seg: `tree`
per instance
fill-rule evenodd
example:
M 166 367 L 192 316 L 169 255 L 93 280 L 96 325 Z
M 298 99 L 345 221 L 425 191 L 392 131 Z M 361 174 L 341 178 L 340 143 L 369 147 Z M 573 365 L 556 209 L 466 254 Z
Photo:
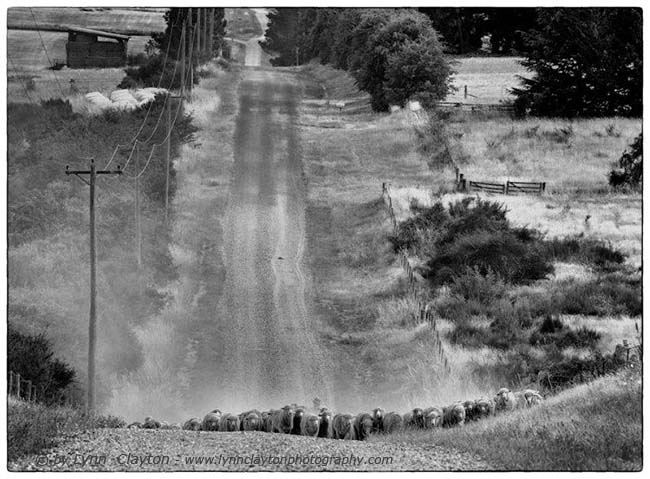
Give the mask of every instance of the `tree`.
M 522 79 L 522 88 L 512 89 L 516 97 L 515 105 L 519 113 L 530 113 L 541 116 L 578 117 L 613 116 L 640 116 L 642 112 L 642 68 L 643 64 L 642 23 L 642 10 L 638 8 L 550 8 L 537 11 L 539 29 L 526 35 L 530 50 L 523 64 L 535 73 L 534 78 Z
M 445 98 L 450 88 L 449 80 L 450 76 L 450 64 L 445 60 L 442 50 L 442 46 L 434 34 L 424 42 L 407 41 L 396 51 L 388 57 L 386 72 L 386 78 L 383 85 L 386 99 L 390 104 L 403 105 L 409 100 L 418 100 L 424 107 L 429 108 L 434 106 L 436 102 Z
M 358 25 L 353 36 L 353 43 L 360 43 L 363 38 L 367 38 L 365 45 L 351 58 L 351 68 L 360 88 L 370 93 L 373 110 L 386 111 L 392 102 L 402 105 L 409 99 L 418 95 L 429 104 L 435 99 L 441 99 L 446 95 L 449 85 L 450 66 L 444 56 L 437 35 L 426 16 L 414 10 L 379 10 L 371 12 Z M 406 73 L 399 71 L 403 68 Z

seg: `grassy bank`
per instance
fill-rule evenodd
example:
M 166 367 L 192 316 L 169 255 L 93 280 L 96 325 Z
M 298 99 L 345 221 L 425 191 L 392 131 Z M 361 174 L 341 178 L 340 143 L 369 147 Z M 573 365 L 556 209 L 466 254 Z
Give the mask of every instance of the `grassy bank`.
M 460 449 L 476 454 L 506 470 L 525 471 L 640 471 L 643 463 L 642 426 L 642 391 L 640 373 L 627 371 L 614 376 L 604 377 L 588 384 L 583 384 L 559 394 L 536 407 L 469 424 L 460 429 L 447 429 L 431 432 L 405 432 L 391 436 L 372 438 L 377 441 L 393 441 L 412 445 L 425 443 Z
M 10 463 L 15 460 L 28 455 L 37 454 L 46 449 L 56 446 L 64 434 L 102 427 L 122 427 L 126 424 L 119 418 L 111 416 L 88 416 L 80 410 L 67 407 L 48 407 L 38 404 L 29 403 L 9 398 L 7 406 L 7 458 Z

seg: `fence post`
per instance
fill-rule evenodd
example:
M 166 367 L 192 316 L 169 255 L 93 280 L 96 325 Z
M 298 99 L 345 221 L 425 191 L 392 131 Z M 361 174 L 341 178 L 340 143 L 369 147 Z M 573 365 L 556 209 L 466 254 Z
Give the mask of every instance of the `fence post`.
M 21 396 L 21 378 L 19 373 L 16 373 L 16 392 L 17 390 L 16 395 L 19 400 Z
M 505 195 L 508 195 L 509 193 L 509 183 L 511 183 L 507 180 L 505 184 Z
M 468 95 L 468 87 L 466 84 L 464 87 L 464 98 L 467 99 Z
M 8 392 L 8 396 L 12 396 L 14 387 L 14 375 L 13 371 L 9 371 L 9 379 Z
M 543 192 L 545 192 L 546 184 L 546 182 L 542 182 L 541 184 L 541 188 L 540 195 Z
M 460 172 L 458 167 L 456 166 L 454 167 L 456 179 L 456 184 L 458 184 L 459 180 L 459 176 Z
M 36 386 L 33 385 L 32 387 L 31 400 L 32 402 L 36 402 Z
M 31 401 L 31 394 L 32 384 L 31 380 L 27 380 L 26 383 L 27 388 L 26 389 L 26 401 L 29 402 Z

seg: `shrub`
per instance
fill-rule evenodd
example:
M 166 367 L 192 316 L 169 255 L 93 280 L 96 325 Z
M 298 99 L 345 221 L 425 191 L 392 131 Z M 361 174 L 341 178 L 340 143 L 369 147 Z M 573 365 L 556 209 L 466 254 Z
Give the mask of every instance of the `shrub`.
M 514 283 L 525 283 L 530 281 L 544 278 L 553 271 L 553 266 L 541 253 L 536 242 L 526 242 L 521 240 L 511 231 L 492 232 L 485 230 L 480 230 L 475 232 L 460 236 L 452 243 L 440 249 L 440 253 L 429 260 L 427 266 L 431 272 L 446 267 L 456 270 L 468 267 L 474 267 L 483 274 L 493 270 L 505 280 Z M 434 273 L 430 273 L 435 281 L 439 280 Z
M 613 248 L 610 244 L 598 239 L 590 238 L 586 238 L 581 234 L 559 238 L 554 238 L 544 241 L 545 254 L 557 261 L 569 261 L 589 263 L 594 265 L 603 269 L 611 268 L 613 266 L 622 264 L 625 260 L 625 255 L 621 252 Z
M 52 401 L 60 395 L 58 394 L 72 384 L 75 378 L 75 371 L 64 362 L 54 357 L 51 343 L 43 333 L 35 335 L 24 334 L 15 329 L 13 322 L 9 321 L 7 325 L 7 370 L 20 374 L 21 377 L 31 381 L 38 391 L 40 398 L 46 401 Z M 22 311 L 23 315 L 31 311 Z M 12 311 L 15 319 L 16 313 Z
M 453 281 L 450 286 L 450 293 L 466 300 L 472 300 L 486 306 L 490 305 L 494 300 L 502 298 L 505 294 L 507 289 L 507 285 L 499 275 L 489 269 L 484 276 L 476 266 L 474 267 L 467 267 L 463 274 L 454 276 Z
M 609 179 L 609 184 L 614 187 L 626 186 L 637 187 L 641 184 L 643 172 L 643 149 L 642 132 L 635 139 L 628 149 L 623 154 L 619 160 L 617 167 L 610 172 Z
M 600 333 L 589 329 L 584 326 L 576 330 L 560 327 L 552 331 L 548 331 L 549 323 L 547 322 L 541 325 L 539 329 L 532 333 L 529 338 L 530 345 L 546 345 L 553 344 L 560 350 L 571 347 L 578 348 L 595 348 L 601 337 Z
M 642 288 L 640 279 L 626 278 L 619 274 L 608 274 L 596 279 L 585 282 L 581 282 L 574 280 L 568 280 L 560 282 L 555 286 L 553 294 L 554 300 L 558 306 L 559 311 L 566 314 L 581 314 L 601 316 L 622 315 L 638 316 L 642 314 Z

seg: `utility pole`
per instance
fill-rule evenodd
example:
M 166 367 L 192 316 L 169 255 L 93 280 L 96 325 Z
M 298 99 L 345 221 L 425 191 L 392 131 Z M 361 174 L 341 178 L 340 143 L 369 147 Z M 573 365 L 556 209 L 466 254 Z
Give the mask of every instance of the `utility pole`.
M 169 208 L 169 181 L 170 161 L 171 139 L 171 95 L 168 95 L 167 104 L 167 138 L 165 154 L 166 158 L 166 176 L 165 199 L 165 224 L 168 224 Z
M 193 42 L 194 37 L 193 36 L 195 32 L 194 30 L 195 26 L 190 26 L 189 29 L 190 40 L 189 44 L 188 61 L 189 69 L 190 67 L 189 76 L 188 89 L 191 95 L 193 88 L 193 84 L 194 62 L 194 55 L 193 51 L 194 41 Z
M 135 168 L 136 172 L 135 185 L 135 211 L 136 233 L 136 253 L 138 270 L 142 270 L 142 244 L 141 221 L 140 194 L 140 178 L 139 173 L 140 169 L 139 152 L 139 147 L 136 139 L 135 150 Z
M 202 13 L 202 8 L 198 7 L 200 8 L 197 8 L 197 20 L 196 25 L 198 29 L 197 35 L 196 52 L 198 58 L 201 54 L 202 40 L 202 18 L 201 11 Z
M 208 52 L 208 14 L 210 10 L 209 8 L 204 8 L 202 17 L 203 21 L 203 25 L 202 52 L 201 51 L 203 58 Z
M 212 59 L 214 55 L 213 42 L 214 44 L 214 8 L 208 8 L 208 43 L 207 50 L 209 58 Z
M 183 23 L 182 27 L 181 38 L 181 98 L 183 98 L 185 94 L 185 74 L 186 68 L 185 61 L 186 63 L 185 54 L 186 30 L 187 18 Z
M 89 237 L 90 243 L 90 296 L 88 358 L 88 385 L 86 411 L 89 413 L 95 410 L 95 364 L 96 334 L 96 250 L 95 227 L 95 184 L 97 175 L 102 175 L 123 174 L 119 165 L 116 170 L 96 170 L 94 159 L 90 159 L 90 170 L 69 170 L 69 165 L 66 165 L 65 175 L 75 174 L 75 175 L 90 186 L 90 199 L 89 203 L 90 229 Z M 89 175 L 89 183 L 80 175 Z

